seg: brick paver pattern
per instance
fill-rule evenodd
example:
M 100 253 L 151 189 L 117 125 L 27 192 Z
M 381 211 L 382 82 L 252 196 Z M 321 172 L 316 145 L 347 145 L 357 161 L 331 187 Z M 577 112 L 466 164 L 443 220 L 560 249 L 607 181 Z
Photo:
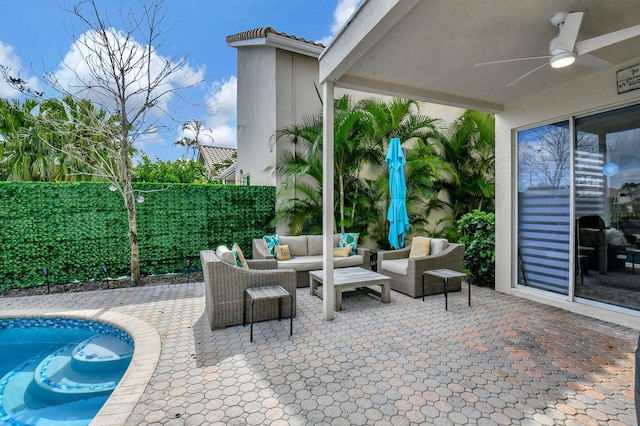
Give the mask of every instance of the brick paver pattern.
M 633 398 L 634 353 L 638 331 L 482 288 L 473 288 L 472 307 L 467 307 L 466 292 L 450 294 L 449 311 L 445 313 L 443 295 L 429 296 L 425 302 L 392 291 L 391 304 L 385 304 L 365 293 L 344 296 L 345 311 L 336 312 L 334 321 L 323 321 L 322 300 L 308 294 L 308 289 L 297 289 L 298 304 L 292 337 L 288 332 L 288 321 L 267 321 L 254 324 L 254 342 L 250 344 L 248 327 L 237 326 L 210 331 L 204 310 L 203 283 L 188 283 L 2 299 L 2 314 L 36 309 L 45 312 L 84 309 L 112 310 L 140 318 L 156 328 L 162 340 L 162 351 L 156 371 L 127 421 L 126 425 L 206 425 L 419 425 L 635 425 Z

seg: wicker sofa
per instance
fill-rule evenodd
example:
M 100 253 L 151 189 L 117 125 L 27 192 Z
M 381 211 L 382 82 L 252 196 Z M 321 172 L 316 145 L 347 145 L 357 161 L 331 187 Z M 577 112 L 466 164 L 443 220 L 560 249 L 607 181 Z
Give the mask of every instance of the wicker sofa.
M 296 273 L 292 270 L 277 269 L 277 260 L 247 260 L 250 269 L 243 269 L 235 265 L 221 260 L 213 250 L 200 251 L 205 287 L 205 307 L 211 330 L 234 325 L 242 324 L 243 314 L 244 293 L 246 288 L 274 285 L 280 285 L 292 295 L 295 315 L 296 289 Z M 257 321 L 278 318 L 278 312 L 277 303 L 264 303 L 255 303 L 254 312 L 254 320 Z M 282 300 L 282 312 L 289 313 L 289 300 Z
M 447 242 L 447 246 L 439 253 L 422 257 L 408 258 L 411 250 L 410 245 L 398 250 L 378 252 L 377 272 L 390 277 L 392 289 L 414 298 L 422 297 L 422 275 L 424 271 L 444 268 L 456 271 L 462 271 L 465 246 L 461 244 Z M 444 281 L 431 276 L 427 276 L 425 295 L 444 293 Z M 448 292 L 461 290 L 461 278 L 450 278 L 448 284 Z
M 323 258 L 322 253 L 323 239 L 322 235 L 303 235 L 299 236 L 279 236 L 282 245 L 288 245 L 291 253 L 292 259 L 288 260 L 276 260 L 278 269 L 292 269 L 296 271 L 296 279 L 297 287 L 307 287 L 310 285 L 309 276 L 309 271 L 323 269 Z M 368 269 L 370 268 L 370 250 L 362 247 L 357 247 L 356 254 L 346 257 L 334 257 L 334 268 L 338 268 L 358 266 Z M 262 239 L 254 239 L 252 242 L 253 254 L 253 259 L 270 259 L 275 260 L 274 256 L 268 252 Z M 333 246 L 337 247 L 342 234 L 334 234 Z

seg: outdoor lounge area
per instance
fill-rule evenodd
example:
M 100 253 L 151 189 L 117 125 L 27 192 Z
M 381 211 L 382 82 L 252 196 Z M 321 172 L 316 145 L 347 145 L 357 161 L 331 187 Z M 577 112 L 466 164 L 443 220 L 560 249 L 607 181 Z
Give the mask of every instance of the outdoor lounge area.
M 249 342 L 249 328 L 238 325 L 211 331 L 206 320 L 203 282 L 150 285 L 134 288 L 3 298 L 0 316 L 23 316 L 53 313 L 109 318 L 146 324 L 143 338 L 136 339 L 134 361 L 138 363 L 137 371 L 128 372 L 93 424 L 166 425 L 255 425 L 259 424 L 288 425 L 320 424 L 333 425 L 487 424 L 498 425 L 627 425 L 636 424 L 633 400 L 633 353 L 636 347 L 637 331 L 484 288 L 472 288 L 472 307 L 467 306 L 466 283 L 460 292 L 449 294 L 449 311 L 444 312 L 443 294 L 414 299 L 392 290 L 390 304 L 362 292 L 344 296 L 344 310 L 336 313 L 333 322 L 322 319 L 322 302 L 305 288 L 297 289 L 297 312 L 290 337 L 287 320 L 254 323 L 254 342 Z

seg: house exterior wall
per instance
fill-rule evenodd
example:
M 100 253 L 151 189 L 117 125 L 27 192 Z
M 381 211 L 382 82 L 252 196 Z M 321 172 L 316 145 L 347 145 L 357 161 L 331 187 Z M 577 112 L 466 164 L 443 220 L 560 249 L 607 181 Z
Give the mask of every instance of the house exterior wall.
M 640 91 L 633 91 L 618 95 L 616 85 L 616 71 L 640 62 L 639 58 L 617 68 L 602 70 L 587 77 L 562 86 L 549 89 L 505 106 L 504 111 L 496 115 L 496 171 L 496 213 L 496 290 L 536 300 L 579 313 L 637 328 L 638 318 L 588 305 L 571 302 L 568 297 L 526 288 L 516 287 L 517 271 L 517 230 L 516 226 L 517 210 L 516 199 L 517 183 L 515 152 L 517 148 L 515 140 L 515 132 L 521 129 L 619 107 L 640 102 Z
M 237 118 L 238 122 L 237 137 L 237 173 L 250 174 L 250 185 L 259 185 L 276 186 L 275 177 L 267 174 L 263 171 L 267 164 L 273 164 L 275 160 L 275 152 L 271 144 L 271 138 L 277 122 L 277 112 L 273 102 L 277 95 L 276 78 L 277 73 L 276 58 L 276 49 L 268 46 L 246 46 L 237 50 Z M 242 182 L 246 178 L 238 176 L 237 182 Z
M 318 59 L 268 46 L 246 46 L 237 49 L 238 85 L 237 105 L 238 127 L 238 173 L 250 174 L 250 185 L 265 185 L 276 186 L 278 182 L 275 175 L 264 170 L 267 166 L 274 165 L 277 151 L 291 148 L 291 144 L 281 140 L 275 145 L 274 134 L 277 129 L 294 124 L 299 124 L 304 115 L 321 113 L 321 102 L 314 85 L 318 86 Z

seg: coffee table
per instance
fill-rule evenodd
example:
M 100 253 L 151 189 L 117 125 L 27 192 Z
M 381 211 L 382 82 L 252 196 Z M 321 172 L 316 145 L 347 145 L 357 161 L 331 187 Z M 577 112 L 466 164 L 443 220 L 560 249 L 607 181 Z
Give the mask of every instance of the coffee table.
M 334 310 L 338 311 L 343 309 L 342 300 L 342 292 L 347 289 L 362 289 L 379 297 L 383 303 L 390 303 L 390 287 L 391 279 L 388 277 L 370 270 L 359 267 L 334 268 Z M 322 289 L 318 287 L 323 286 L 324 270 L 309 271 L 310 281 L 310 293 L 322 298 Z M 370 288 L 371 286 L 380 286 L 380 292 Z

